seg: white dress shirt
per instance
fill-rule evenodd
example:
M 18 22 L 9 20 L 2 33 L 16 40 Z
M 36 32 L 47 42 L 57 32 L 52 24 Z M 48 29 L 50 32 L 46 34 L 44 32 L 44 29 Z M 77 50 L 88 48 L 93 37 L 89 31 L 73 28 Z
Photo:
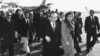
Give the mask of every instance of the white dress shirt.
M 26 23 L 29 23 L 29 19 L 25 19 Z
M 91 18 L 91 22 L 93 18 L 94 21 L 94 16 L 90 16 Z
M 50 22 L 53 29 L 55 32 L 56 23 L 54 22 Z

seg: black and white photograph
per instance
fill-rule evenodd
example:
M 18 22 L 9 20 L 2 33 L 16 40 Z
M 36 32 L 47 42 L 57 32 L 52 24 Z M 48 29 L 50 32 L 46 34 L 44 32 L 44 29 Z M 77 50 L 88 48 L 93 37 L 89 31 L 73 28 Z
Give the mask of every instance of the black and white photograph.
M 98 0 L 0 0 L 0 56 L 100 56 L 100 7 L 99 9 L 100 1 Z

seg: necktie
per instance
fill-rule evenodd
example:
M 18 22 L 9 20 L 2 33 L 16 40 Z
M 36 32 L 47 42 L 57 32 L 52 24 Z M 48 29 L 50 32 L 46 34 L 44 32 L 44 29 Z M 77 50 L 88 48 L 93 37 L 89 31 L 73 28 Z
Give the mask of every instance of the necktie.
M 29 24 L 28 18 L 26 21 L 26 24 Z
M 27 27 L 29 28 L 29 20 L 27 18 L 26 23 Z M 28 29 L 27 33 L 27 37 L 29 37 L 29 29 Z
M 92 15 L 92 27 L 94 27 L 94 19 Z
M 53 22 L 52 27 L 55 32 L 55 23 L 54 24 Z
M 92 24 L 94 22 L 93 15 L 92 17 Z

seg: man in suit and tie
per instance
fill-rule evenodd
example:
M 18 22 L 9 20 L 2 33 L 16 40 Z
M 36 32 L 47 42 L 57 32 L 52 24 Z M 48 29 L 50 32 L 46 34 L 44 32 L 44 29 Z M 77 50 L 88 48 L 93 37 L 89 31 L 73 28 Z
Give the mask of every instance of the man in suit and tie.
M 78 41 L 80 37 L 79 33 L 80 35 L 79 30 L 79 25 L 78 16 L 78 12 L 74 12 L 74 17 L 73 22 L 74 20 L 74 27 L 75 25 L 74 30 L 74 48 L 76 49 L 77 53 L 75 54 L 81 55 L 81 51 L 82 52 L 78 42 L 80 41 Z
M 22 51 L 28 55 L 26 56 L 30 56 L 30 49 L 28 43 L 29 45 L 28 39 L 29 41 L 29 33 L 30 29 L 29 24 L 29 13 L 27 12 L 25 12 L 25 17 L 26 18 L 22 19 L 21 23 L 20 30 L 19 34 L 21 35 L 21 43 L 23 43 L 23 50 Z
M 6 15 L 6 19 L 3 18 L 2 23 L 0 26 L 1 26 L 0 29 L 0 37 L 2 38 L 1 45 L 2 50 L 1 48 L 2 52 L 2 56 L 4 56 L 4 53 L 8 47 L 9 51 L 9 56 L 14 56 L 14 41 L 16 37 L 17 39 L 18 34 L 17 36 L 18 33 L 16 29 L 16 27 L 15 23 L 11 18 L 11 12 L 7 11 Z
M 34 26 L 33 19 L 34 15 L 33 17 L 33 12 L 29 12 L 29 44 L 32 44 L 33 43 L 33 39 L 36 35 L 36 31 Z
M 45 24 L 44 28 L 44 32 L 43 30 L 44 33 L 43 36 L 44 34 L 43 43 L 44 41 L 43 46 L 43 51 L 42 55 L 45 56 L 60 56 L 60 52 L 61 42 L 61 23 L 60 25 L 57 21 L 57 13 L 51 13 L 51 14 L 48 21 L 46 22 L 45 22 L 44 26 Z
M 99 31 L 99 21 L 97 16 L 94 16 L 94 11 L 92 10 L 90 10 L 90 16 L 86 17 L 85 24 L 85 31 L 87 34 L 87 51 L 89 52 L 92 48 L 96 42 L 97 38 L 97 31 Z M 92 36 L 93 40 L 91 42 L 91 38 Z
M 81 16 L 81 12 L 77 12 L 77 16 L 76 19 L 77 23 L 77 27 L 76 32 L 77 30 L 76 34 L 77 33 L 78 42 L 82 42 L 81 33 L 82 35 L 82 27 L 83 25 Z

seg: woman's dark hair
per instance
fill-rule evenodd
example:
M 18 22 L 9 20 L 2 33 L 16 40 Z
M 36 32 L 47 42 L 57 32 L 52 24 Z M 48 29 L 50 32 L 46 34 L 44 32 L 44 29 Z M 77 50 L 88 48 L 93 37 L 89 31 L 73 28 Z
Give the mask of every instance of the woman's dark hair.
M 65 20 L 63 20 L 67 23 L 65 24 L 68 25 L 69 30 L 71 28 L 72 28 L 71 24 L 68 20 L 67 17 L 74 12 L 69 12 L 65 14 Z
M 73 13 L 71 12 L 67 12 L 65 15 L 65 21 L 68 21 L 67 17 L 71 14 Z

